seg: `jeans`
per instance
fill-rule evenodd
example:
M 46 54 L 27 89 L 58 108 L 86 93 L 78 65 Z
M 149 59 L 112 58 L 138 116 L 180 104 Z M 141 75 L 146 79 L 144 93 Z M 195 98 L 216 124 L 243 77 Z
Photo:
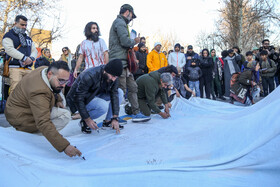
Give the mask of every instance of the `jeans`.
M 199 97 L 200 97 L 200 91 L 199 84 L 200 86 L 199 81 L 189 81 L 189 88 L 193 91 L 195 89 L 196 96 Z
M 98 118 L 107 112 L 107 114 L 105 120 L 111 120 L 111 119 L 113 116 L 113 114 L 111 102 L 108 103 L 107 101 L 110 101 L 110 93 L 103 93 L 99 94 L 86 105 L 86 108 L 89 114 L 91 119 L 96 119 Z M 121 104 L 123 97 L 123 93 L 122 89 L 118 88 L 119 105 Z

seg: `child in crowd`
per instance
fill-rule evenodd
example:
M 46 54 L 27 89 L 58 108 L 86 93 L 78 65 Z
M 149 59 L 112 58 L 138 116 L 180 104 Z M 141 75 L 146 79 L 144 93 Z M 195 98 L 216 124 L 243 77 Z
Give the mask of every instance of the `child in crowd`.
M 202 71 L 201 71 L 200 67 L 199 67 L 196 59 L 192 59 L 191 62 L 191 66 L 186 69 L 186 75 L 188 76 L 189 80 L 189 87 L 192 91 L 195 90 L 195 93 L 197 97 L 200 97 L 199 80 L 199 79 L 202 75 Z

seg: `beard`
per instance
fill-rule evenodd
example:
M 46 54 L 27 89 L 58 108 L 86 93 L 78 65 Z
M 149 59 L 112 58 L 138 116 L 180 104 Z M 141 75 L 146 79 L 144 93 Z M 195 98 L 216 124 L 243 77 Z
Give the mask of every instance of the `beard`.
M 62 86 L 56 87 L 51 86 L 54 94 L 55 92 L 57 94 L 61 92 L 63 88 Z
M 109 79 L 108 74 L 109 73 L 104 73 L 103 76 L 104 81 L 106 81 L 108 83 L 112 83 L 113 81 Z
M 99 39 L 99 34 L 97 33 L 92 33 L 90 37 L 94 42 L 97 42 Z

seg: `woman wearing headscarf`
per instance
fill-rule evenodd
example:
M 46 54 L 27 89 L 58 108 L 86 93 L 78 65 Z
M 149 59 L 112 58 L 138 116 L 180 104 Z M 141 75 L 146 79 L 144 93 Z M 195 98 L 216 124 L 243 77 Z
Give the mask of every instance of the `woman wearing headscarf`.
M 41 66 L 49 66 L 53 61 L 54 63 L 54 59 L 52 58 L 50 50 L 46 48 L 42 49 L 42 55 L 38 58 L 36 59 L 35 66 L 34 64 L 35 69 Z

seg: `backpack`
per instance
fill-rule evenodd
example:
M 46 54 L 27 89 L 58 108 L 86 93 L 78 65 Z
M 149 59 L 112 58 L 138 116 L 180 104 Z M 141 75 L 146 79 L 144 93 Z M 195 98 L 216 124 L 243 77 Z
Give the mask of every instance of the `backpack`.
M 237 82 L 239 77 L 241 73 L 239 72 L 232 74 L 232 76 L 230 82 L 230 87 L 231 87 Z
M 128 68 L 131 73 L 135 73 L 136 72 L 138 68 L 138 64 L 137 59 L 135 53 L 133 49 L 129 49 L 128 52 L 127 56 L 128 60 Z

